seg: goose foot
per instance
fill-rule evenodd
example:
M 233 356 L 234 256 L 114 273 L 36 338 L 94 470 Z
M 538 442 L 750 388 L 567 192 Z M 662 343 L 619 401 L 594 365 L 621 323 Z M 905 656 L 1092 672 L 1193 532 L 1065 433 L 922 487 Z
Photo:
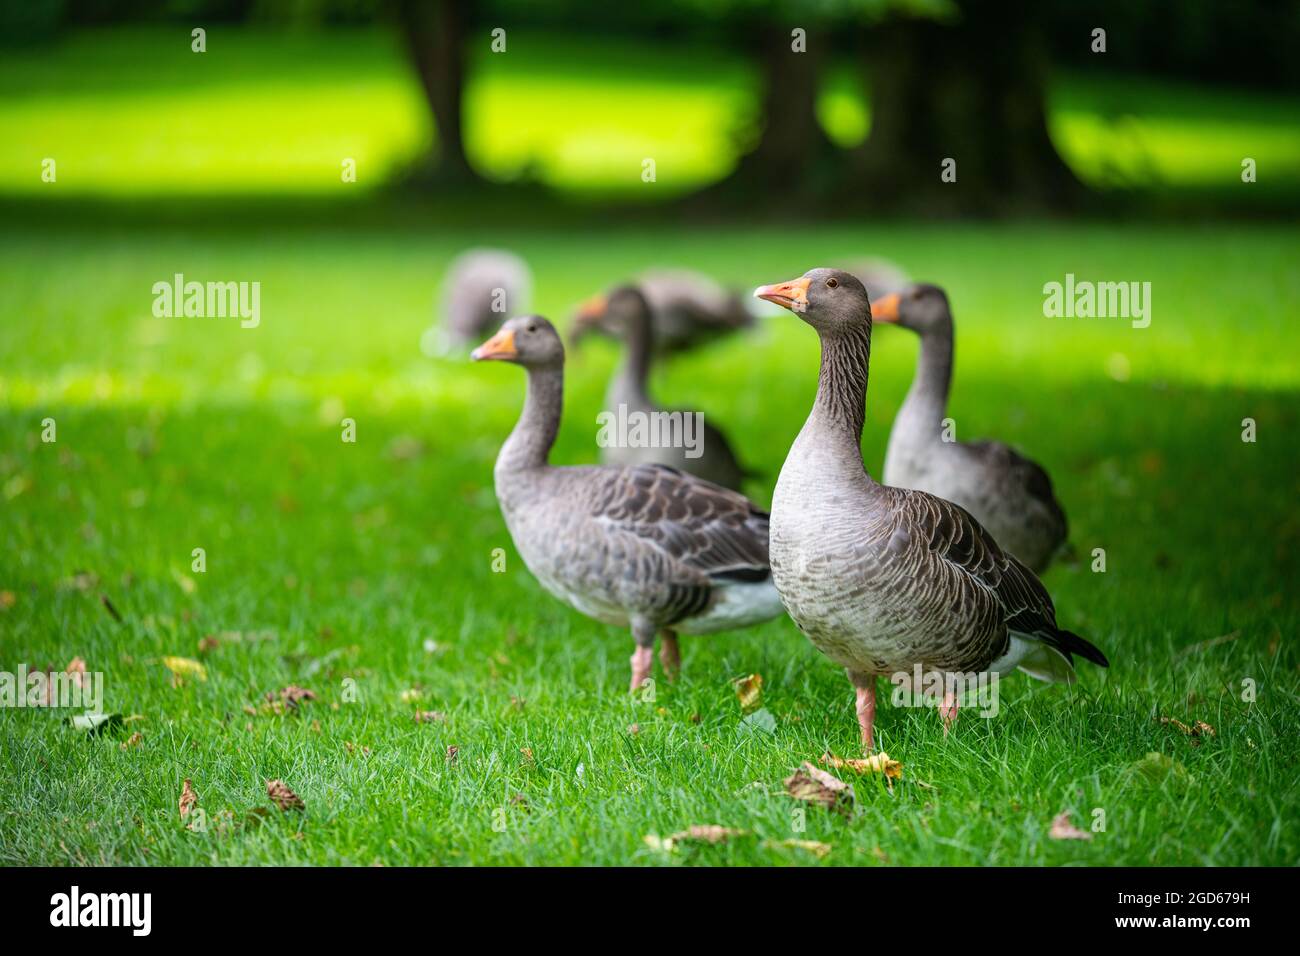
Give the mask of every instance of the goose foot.
M 939 711 L 941 717 L 943 721 L 944 733 L 945 738 L 946 738 L 952 725 L 956 720 L 958 712 L 958 698 L 955 691 L 947 691 L 940 706 Z
M 856 695 L 856 711 L 864 750 L 869 753 L 874 749 L 874 722 L 876 707 L 876 679 L 874 675 L 852 672 L 848 675 L 855 687 Z
M 634 693 L 640 690 L 644 682 L 650 678 L 653 666 L 653 656 L 651 647 L 638 645 L 631 658 L 632 671 L 630 692 Z
M 676 634 L 666 630 L 661 634 L 660 657 L 661 665 L 668 680 L 675 680 L 680 673 L 680 652 Z

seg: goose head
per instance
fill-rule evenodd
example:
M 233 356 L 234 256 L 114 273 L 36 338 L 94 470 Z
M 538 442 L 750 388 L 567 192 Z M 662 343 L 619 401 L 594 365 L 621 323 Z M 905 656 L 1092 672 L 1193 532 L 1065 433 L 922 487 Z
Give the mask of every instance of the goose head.
M 817 268 L 807 272 L 798 279 L 762 286 L 755 290 L 754 296 L 777 304 L 793 312 L 823 335 L 845 332 L 870 332 L 872 313 L 867 292 L 859 279 L 847 271 L 828 268 Z
M 632 284 L 625 284 L 617 287 L 607 293 L 594 296 L 580 306 L 575 316 L 570 336 L 570 343 L 576 345 L 589 331 L 626 338 L 628 334 L 651 322 L 651 312 L 648 302 L 640 288 Z
M 513 318 L 504 323 L 499 331 L 470 354 L 474 361 L 497 360 L 510 362 L 529 368 L 562 367 L 564 362 L 564 347 L 561 339 L 551 322 L 540 316 L 533 315 Z
M 875 321 L 896 324 L 921 334 L 951 331 L 952 319 L 949 303 L 944 290 L 936 285 L 917 283 L 878 299 L 873 303 L 872 312 Z

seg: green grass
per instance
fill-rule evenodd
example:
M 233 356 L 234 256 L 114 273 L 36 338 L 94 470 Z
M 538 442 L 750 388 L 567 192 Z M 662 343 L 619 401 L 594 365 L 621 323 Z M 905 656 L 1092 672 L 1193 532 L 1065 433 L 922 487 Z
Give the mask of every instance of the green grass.
M 409 71 L 391 39 L 378 33 L 288 37 L 212 29 L 204 57 L 188 53 L 188 30 L 80 33 L 52 48 L 10 53 L 0 74 L 0 593 L 0 671 L 84 661 L 106 677 L 106 710 L 138 717 L 125 732 L 89 738 L 66 726 L 66 712 L 0 709 L 0 863 L 240 863 L 1295 864 L 1300 861 L 1295 580 L 1300 580 L 1295 433 L 1300 423 L 1300 241 L 1288 227 L 1228 224 L 702 225 L 645 207 L 632 218 L 506 198 L 409 203 L 376 197 L 377 188 L 428 147 L 430 127 Z M 630 636 L 583 618 L 541 592 L 510 545 L 491 490 L 492 459 L 519 411 L 522 373 L 421 355 L 443 266 L 472 244 L 509 245 L 533 265 L 538 310 L 562 320 L 586 294 L 651 265 L 690 265 L 742 288 L 850 257 L 881 253 L 949 289 L 959 326 L 954 414 L 959 438 L 993 435 L 1019 444 L 1051 468 L 1083 563 L 1047 573 L 1062 623 L 1106 649 L 1110 670 L 1083 665 L 1072 689 L 1007 680 L 996 720 L 966 714 L 945 741 L 936 713 L 883 706 L 877 732 L 904 772 L 894 789 L 860 778 L 849 817 L 810 808 L 801 833 L 781 783 L 803 760 L 858 751 L 849 683 L 783 619 L 739 633 L 684 640 L 685 676 L 646 703 L 626 695 Z M 512 35 L 508 56 L 481 53 L 469 95 L 469 145 L 477 163 L 497 177 L 528 171 L 569 194 L 638 190 L 641 158 L 656 157 L 662 196 L 721 176 L 734 160 L 733 120 L 753 98 L 753 77 L 741 62 L 696 50 Z M 1300 188 L 1294 100 L 1068 75 L 1053 86 L 1053 135 L 1091 182 L 1236 192 L 1241 155 L 1260 161 L 1259 198 Z M 758 330 L 657 369 L 653 388 L 666 403 L 702 408 L 765 477 L 749 490 L 763 504 L 812 397 L 818 352 L 811 331 L 781 312 Z M 1070 272 L 1082 279 L 1151 281 L 1153 324 L 1043 318 L 1042 286 Z M 151 286 L 173 275 L 262 283 L 262 321 L 153 318 Z M 595 418 L 616 352 L 598 342 L 571 359 L 557 462 L 594 461 Z M 904 332 L 877 335 L 864 452 L 877 474 L 889 425 L 909 382 L 917 345 Z M 819 112 L 839 142 L 860 140 L 870 119 L 843 68 L 829 81 Z M 726 845 L 659 854 L 642 840 L 710 822 L 751 831 Z M 730 679 L 760 672 L 775 732 L 745 733 Z M 281 778 L 306 800 L 307 811 L 221 828 L 266 805 L 266 779 Z M 1049 840 L 1050 820 L 1068 808 L 1085 828 L 1101 808 L 1107 827 L 1089 842 Z M 319 695 L 296 715 L 265 713 L 262 697 L 294 682 Z M 187 777 L 214 826 L 199 834 L 179 826 L 176 800 Z M 172 687 L 162 657 L 203 657 L 209 679 Z M 1164 782 L 1132 769 L 1155 751 L 1183 768 Z M 1218 734 L 1193 741 L 1158 718 L 1209 722 Z M 794 837 L 832 845 L 825 860 L 779 842 Z M 337 175 L 346 156 L 359 160 L 355 193 Z M 43 157 L 58 159 L 58 184 L 39 183 Z M 415 709 L 444 711 L 443 723 L 415 724 Z M 342 418 L 356 419 L 358 442 L 340 441 Z M 56 419 L 58 442 L 40 441 L 43 419 Z M 1090 571 L 1092 549 L 1106 549 L 1107 572 Z M 1258 442 L 1240 441 L 1246 417 L 1257 420 Z M 207 571 L 190 570 L 195 547 L 206 549 Z
M 375 189 L 425 153 L 432 139 L 431 122 L 413 74 L 395 37 L 380 31 L 297 35 L 212 27 L 206 54 L 191 53 L 189 29 L 86 30 L 46 47 L 6 52 L 0 77 L 0 194 L 43 197 L 242 194 L 351 194 Z M 466 134 L 469 153 L 481 170 L 499 179 L 530 175 L 569 195 L 647 197 L 641 163 L 647 156 L 657 161 L 654 199 L 695 189 L 729 172 L 755 105 L 756 75 L 735 54 L 691 43 L 650 46 L 621 39 L 556 36 L 511 30 L 507 53 L 476 49 L 466 100 Z M 1051 131 L 1062 153 L 1086 181 L 1097 185 L 1239 193 L 1242 158 L 1255 158 L 1259 177 L 1246 198 L 1259 202 L 1291 200 L 1300 192 L 1300 103 L 1294 95 L 1217 90 L 1078 72 L 1053 78 Z M 849 146 L 865 137 L 870 120 L 856 71 L 840 63 L 829 74 L 818 112 L 834 140 Z M 358 182 L 341 183 L 341 161 L 356 159 Z M 57 184 L 41 181 L 45 158 L 57 160 Z
M 523 863 L 819 863 L 809 852 L 764 842 L 799 837 L 833 845 L 823 864 L 897 864 L 1295 864 L 1297 860 L 1297 546 L 1297 238 L 1285 228 L 1106 226 L 717 226 L 464 223 L 435 232 L 418 225 L 278 224 L 236 211 L 205 226 L 31 218 L 0 227 L 0 584 L 15 600 L 0 616 L 0 668 L 66 664 L 77 655 L 106 676 L 106 710 L 139 716 L 140 746 L 77 734 L 53 711 L 0 710 L 0 862 L 52 864 Z M 547 596 L 519 563 L 491 493 L 492 458 L 519 410 L 520 370 L 427 359 L 418 351 L 442 267 L 463 245 L 506 239 L 534 265 L 539 310 L 561 318 L 584 293 L 651 263 L 689 264 L 742 286 L 785 278 L 834 258 L 881 252 L 950 289 L 960 330 L 954 414 L 959 437 L 993 435 L 1019 443 L 1052 469 L 1081 555 L 1106 548 L 1107 573 L 1061 565 L 1046 575 L 1063 623 L 1106 649 L 1110 671 L 1083 666 L 1074 689 L 1008 679 L 996 720 L 966 714 L 946 741 L 936 713 L 882 706 L 878 733 L 905 775 L 891 793 L 875 779 L 855 780 L 857 812 L 847 818 L 810 808 L 801 834 L 781 782 L 803 760 L 858 750 L 849 684 L 784 618 L 744 632 L 684 641 L 685 677 L 645 704 L 626 696 L 630 636 L 584 619 Z M 753 334 L 684 358 L 656 373 L 656 393 L 677 405 L 699 404 L 769 478 L 751 489 L 762 503 L 812 397 L 817 357 L 812 333 L 782 312 Z M 153 319 L 150 286 L 172 274 L 262 281 L 262 327 L 242 331 L 233 320 Z M 1153 324 L 1043 318 L 1041 286 L 1065 274 L 1153 282 Z M 557 462 L 594 461 L 595 416 L 615 352 L 601 345 L 572 358 Z M 889 423 L 909 381 L 916 343 L 893 329 L 877 335 L 864 451 L 878 471 Z M 265 779 L 280 777 L 306 800 L 307 810 L 224 832 L 189 833 L 177 821 L 177 796 L 189 777 L 208 815 L 266 805 Z M 709 822 L 753 831 L 724 845 L 657 854 L 641 839 Z M 730 678 L 761 672 L 776 732 L 745 734 Z M 162 655 L 196 656 L 204 635 L 228 636 L 204 658 L 210 679 L 172 688 Z M 297 717 L 244 712 L 290 682 L 319 694 Z M 1068 808 L 1085 828 L 1102 808 L 1107 828 L 1088 842 L 1048 840 L 1049 821 Z M 1155 782 L 1130 769 L 1152 751 L 1181 763 L 1187 779 Z M 1195 742 L 1155 718 L 1208 721 L 1218 734 Z M 445 711 L 445 723 L 415 724 L 415 708 Z M 357 420 L 357 444 L 339 441 L 343 416 Z M 57 419 L 58 443 L 40 443 L 43 418 Z M 1258 443 L 1240 441 L 1242 418 L 1257 419 Z M 190 572 L 192 548 L 207 549 L 207 573 Z M 490 568 L 496 547 L 507 550 L 506 573 Z M 120 625 L 98 603 L 101 592 L 122 612 Z M 344 702 L 344 680 L 356 680 L 360 700 Z M 1242 701 L 1243 679 L 1257 682 L 1257 700 Z

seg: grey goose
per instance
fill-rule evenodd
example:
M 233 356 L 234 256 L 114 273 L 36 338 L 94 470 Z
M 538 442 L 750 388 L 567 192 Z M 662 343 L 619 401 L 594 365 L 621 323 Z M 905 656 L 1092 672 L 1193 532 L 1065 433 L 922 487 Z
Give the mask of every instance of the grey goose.
M 518 314 L 527 310 L 532 281 L 531 272 L 526 262 L 516 254 L 502 249 L 476 248 L 460 254 L 448 266 L 441 289 L 443 321 L 442 332 L 443 347 L 448 350 L 465 348 L 478 342 L 496 330 L 507 316 Z
M 611 379 L 605 400 L 605 411 L 621 419 L 634 414 L 653 423 L 667 411 L 658 407 L 648 394 L 648 380 L 653 360 L 654 332 L 650 307 L 642 291 L 635 285 L 625 285 L 614 289 L 597 304 L 590 304 L 578 312 L 574 328 L 580 335 L 582 329 L 596 324 L 621 338 L 624 346 L 623 361 Z M 681 441 L 606 444 L 602 449 L 602 461 L 608 464 L 661 464 L 668 465 L 734 490 L 739 490 L 747 474 L 723 434 L 700 413 L 698 420 L 683 418 L 696 413 L 681 410 L 669 412 L 681 426 L 680 437 L 686 437 L 689 428 L 691 442 Z
M 498 333 L 471 354 L 476 361 L 499 360 L 521 365 L 527 372 L 527 392 L 521 417 L 500 451 L 494 469 L 495 491 L 509 532 L 526 566 L 549 593 L 597 621 L 630 629 L 636 646 L 632 659 L 632 690 L 641 686 L 651 672 L 655 636 L 662 634 L 661 662 L 670 677 L 679 664 L 677 634 L 702 634 L 752 625 L 781 614 L 782 606 L 771 579 L 768 557 L 768 516 L 742 495 L 664 465 L 555 467 L 548 461 L 562 418 L 564 346 L 552 323 L 537 315 L 509 319 Z
M 1069 527 L 1046 470 L 1000 441 L 961 442 L 944 440 L 943 432 L 953 368 L 954 328 L 949 300 L 941 288 L 926 284 L 914 284 L 871 302 L 874 321 L 895 323 L 920 335 L 920 349 L 916 375 L 891 429 L 882 479 L 888 485 L 925 491 L 963 506 L 991 533 L 1000 546 L 1040 574 L 1065 543 Z
M 817 648 L 846 670 L 856 689 L 858 718 L 864 745 L 872 749 L 877 677 L 924 672 L 941 675 L 1002 674 L 1018 668 L 1040 679 L 1072 681 L 1074 653 L 1105 667 L 1107 658 L 1087 640 L 1057 626 L 1052 599 L 1032 571 L 1011 555 L 963 508 L 926 492 L 880 485 L 867 473 L 861 453 L 872 327 L 871 309 L 865 289 L 849 272 L 816 268 L 793 281 L 761 287 L 754 294 L 791 310 L 818 332 L 822 361 L 814 405 L 784 464 L 775 489 L 770 524 L 770 552 L 773 580 L 789 615 Z M 942 708 L 946 724 L 955 716 L 956 699 L 945 693 Z
M 648 271 L 636 281 L 650 308 L 656 353 L 667 354 L 685 351 L 732 332 L 751 327 L 755 321 L 743 298 L 729 291 L 707 276 L 690 270 L 673 269 Z M 574 345 L 589 333 L 616 335 L 615 330 L 601 320 L 608 301 L 607 296 L 597 295 L 583 303 L 580 310 L 588 316 L 586 321 L 575 324 L 570 340 Z

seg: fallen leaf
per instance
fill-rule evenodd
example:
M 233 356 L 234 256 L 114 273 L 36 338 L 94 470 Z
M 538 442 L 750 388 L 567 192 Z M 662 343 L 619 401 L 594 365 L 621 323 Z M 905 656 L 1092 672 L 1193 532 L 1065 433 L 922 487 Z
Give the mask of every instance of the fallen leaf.
M 305 805 L 301 798 L 279 779 L 266 781 L 267 795 L 278 808 L 282 811 L 305 809 Z
M 525 765 L 534 766 L 534 759 L 532 749 L 528 747 L 519 748 Z
M 756 710 L 761 706 L 763 677 L 758 674 L 752 674 L 732 681 L 741 707 L 742 714 L 748 714 Z
M 207 681 L 207 671 L 205 665 L 198 661 L 191 658 L 172 656 L 166 656 L 162 658 L 162 663 L 171 671 L 175 678 L 181 678 L 194 677 L 201 681 Z
M 1196 737 L 1204 735 L 1211 736 L 1217 736 L 1214 728 L 1205 722 L 1198 720 L 1191 727 L 1181 721 L 1170 717 L 1159 717 L 1159 723 L 1173 726 L 1186 735 Z
M 1179 788 L 1192 782 L 1192 776 L 1183 764 L 1166 755 L 1156 752 L 1149 752 L 1143 759 L 1132 764 L 1128 769 L 1128 776 L 1150 785 L 1163 787 L 1171 784 Z
M 443 722 L 446 716 L 443 712 L 429 710 L 431 711 L 416 711 L 414 714 L 414 720 L 418 723 L 426 723 Z
M 128 739 L 120 744 L 120 748 L 125 751 L 139 745 L 142 741 L 143 737 L 141 733 L 137 731 L 132 734 Z
M 823 858 L 829 854 L 833 848 L 832 845 L 817 841 L 796 839 L 791 838 L 778 841 L 767 840 L 762 844 L 765 848 L 782 847 L 798 849 L 812 853 L 818 858 Z
M 702 842 L 712 844 L 718 844 L 733 838 L 749 835 L 749 831 L 716 825 L 693 825 L 684 830 L 670 835 L 667 839 L 675 843 L 689 841 Z
M 525 813 L 530 812 L 531 809 L 527 799 L 523 794 L 515 793 L 510 799 L 510 804 L 517 807 Z
M 283 703 L 292 709 L 297 709 L 301 701 L 315 700 L 317 695 L 310 690 L 294 685 L 290 685 L 277 692 L 268 692 L 263 696 L 267 702 L 273 704 L 277 702 Z
M 840 758 L 827 751 L 821 758 L 821 762 L 835 768 L 846 768 L 861 774 L 871 774 L 880 773 L 891 779 L 901 779 L 902 762 L 891 759 L 886 752 L 881 752 L 862 759 Z
M 742 718 L 741 725 L 742 730 L 748 732 L 759 731 L 769 734 L 775 733 L 776 727 L 776 718 L 765 708 L 760 708 Z
M 805 761 L 784 783 L 787 793 L 796 799 L 818 804 L 830 808 L 845 810 L 851 805 L 853 797 L 851 788 L 846 783 L 809 762 Z
M 84 688 L 86 685 L 85 677 L 86 671 L 86 665 L 83 659 L 78 656 L 69 663 L 65 669 L 65 673 L 71 676 L 74 682 L 80 687 Z
M 183 788 L 179 800 L 179 815 L 183 821 L 190 813 L 197 803 L 197 796 L 192 787 L 191 780 L 186 778 L 183 783 Z
M 447 746 L 445 759 L 448 764 L 454 763 L 456 761 L 459 750 L 459 746 L 455 745 L 449 745 Z
M 0 592 L 0 609 L 7 610 L 15 606 L 16 602 L 16 597 L 13 591 L 4 590 Z
M 1049 838 L 1056 840 L 1092 840 L 1092 833 L 1079 829 L 1072 824 L 1070 811 L 1066 810 L 1054 818 L 1049 829 Z
M 220 648 L 220 641 L 216 636 L 210 635 L 206 635 L 198 641 L 198 651 L 205 654 Z
M 629 725 L 627 729 L 627 733 L 634 736 L 639 734 L 640 730 L 639 724 L 635 723 Z

